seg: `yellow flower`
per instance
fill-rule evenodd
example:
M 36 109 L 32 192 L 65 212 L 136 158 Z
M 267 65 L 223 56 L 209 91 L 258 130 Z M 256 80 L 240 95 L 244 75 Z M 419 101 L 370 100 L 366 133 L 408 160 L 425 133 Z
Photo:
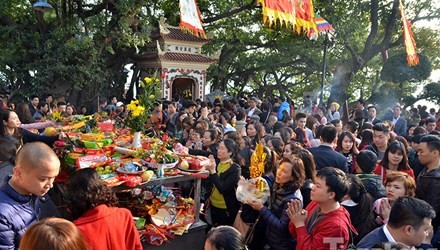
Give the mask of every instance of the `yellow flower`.
M 137 109 L 132 110 L 132 115 L 135 117 L 142 115 L 144 111 L 144 107 L 140 106 L 136 108 Z
M 149 84 L 154 80 L 152 78 L 146 77 L 145 76 L 144 81 L 148 84 Z
M 150 99 L 152 100 L 155 99 L 155 95 L 150 95 L 149 98 Z
M 135 110 L 137 106 L 137 103 L 135 101 L 131 101 L 130 104 L 127 105 L 127 108 L 130 110 Z
M 143 88 L 145 88 L 145 86 L 144 82 L 141 81 L 140 83 L 140 87 Z
M 159 81 L 159 79 L 157 78 L 155 78 L 155 82 L 158 83 Z

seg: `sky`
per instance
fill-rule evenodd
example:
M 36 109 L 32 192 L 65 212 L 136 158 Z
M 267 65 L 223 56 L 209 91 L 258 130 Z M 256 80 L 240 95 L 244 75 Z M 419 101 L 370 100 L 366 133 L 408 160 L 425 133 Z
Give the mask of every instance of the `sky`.
M 440 20 L 436 19 L 438 20 L 420 21 L 415 23 L 414 26 L 417 27 L 426 27 L 437 30 L 440 32 Z M 436 82 L 440 81 L 440 69 L 439 69 L 432 71 L 430 78 L 429 77 L 429 82 Z M 440 106 L 428 101 L 423 100 L 415 103 L 416 106 L 420 104 L 421 105 L 425 105 L 429 108 L 434 108 L 439 111 Z M 438 1 L 433 0 L 433 4 L 437 6 L 440 6 L 440 1 L 436 0 Z M 421 92 L 422 91 L 422 87 L 420 87 L 416 93 L 417 94 Z

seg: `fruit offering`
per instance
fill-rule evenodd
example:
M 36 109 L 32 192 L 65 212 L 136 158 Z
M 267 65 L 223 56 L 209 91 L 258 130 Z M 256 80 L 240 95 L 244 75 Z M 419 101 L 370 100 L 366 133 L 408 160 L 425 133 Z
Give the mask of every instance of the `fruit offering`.
M 236 192 L 236 194 L 237 200 L 243 203 L 254 200 L 258 200 L 263 204 L 267 201 L 270 196 L 270 191 L 269 186 L 267 182 L 264 178 L 260 177 L 259 177 L 248 180 L 242 179 L 238 182 L 238 186 Z

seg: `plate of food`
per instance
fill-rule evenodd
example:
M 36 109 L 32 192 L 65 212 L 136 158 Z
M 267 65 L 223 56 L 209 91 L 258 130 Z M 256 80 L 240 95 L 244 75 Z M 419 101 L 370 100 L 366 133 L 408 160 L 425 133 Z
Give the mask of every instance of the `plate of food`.
M 116 168 L 116 171 L 120 173 L 127 174 L 135 174 L 139 175 L 141 174 L 148 169 L 147 167 L 143 166 L 138 163 L 134 162 L 129 162 L 120 167 Z
M 206 167 L 210 162 L 209 158 L 208 158 L 204 156 L 187 156 L 182 159 L 178 168 L 181 170 L 191 172 L 199 172 L 205 169 L 205 165 Z
M 194 173 L 198 173 L 203 171 L 206 169 L 203 167 L 197 170 L 195 169 L 188 169 L 190 168 L 185 169 L 180 166 L 177 167 L 177 168 L 182 171 Z
M 151 216 L 151 221 L 157 226 L 167 226 L 171 224 L 172 223 L 172 219 L 170 214 L 167 209 L 163 208 L 160 208 L 156 214 L 152 215 Z

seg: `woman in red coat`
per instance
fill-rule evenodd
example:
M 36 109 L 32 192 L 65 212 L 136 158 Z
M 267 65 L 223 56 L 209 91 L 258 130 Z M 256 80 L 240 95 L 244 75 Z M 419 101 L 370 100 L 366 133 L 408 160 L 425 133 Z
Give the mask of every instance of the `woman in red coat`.
M 391 143 L 387 148 L 384 154 L 383 160 L 379 163 L 373 173 L 378 175 L 382 177 L 383 183 L 385 182 L 387 173 L 392 172 L 398 171 L 407 173 L 409 175 L 414 179 L 414 172 L 410 167 L 408 162 L 408 158 L 405 146 L 402 142 L 396 140 Z
M 69 180 L 69 195 L 70 207 L 74 221 L 73 222 L 81 231 L 85 240 L 91 249 L 97 249 L 104 250 L 108 249 L 129 250 L 138 250 L 142 249 L 139 235 L 135 225 L 130 211 L 126 209 L 115 207 L 117 200 L 115 195 L 101 180 L 96 170 L 88 168 L 79 171 Z

